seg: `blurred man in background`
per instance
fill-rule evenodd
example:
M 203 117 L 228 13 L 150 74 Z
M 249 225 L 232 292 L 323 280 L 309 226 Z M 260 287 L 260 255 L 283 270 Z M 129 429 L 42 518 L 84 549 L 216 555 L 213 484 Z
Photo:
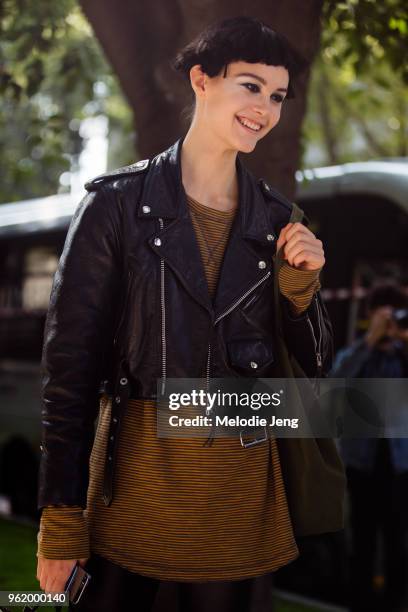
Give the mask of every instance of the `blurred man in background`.
M 346 467 L 349 494 L 352 547 L 350 575 L 351 581 L 351 612 L 382 610 L 388 612 L 406 611 L 408 570 L 407 535 L 408 507 L 408 438 L 367 438 L 363 439 L 343 438 L 340 442 L 340 451 Z M 384 283 L 375 287 L 368 296 L 368 314 L 369 324 L 367 333 L 347 348 L 341 350 L 337 355 L 330 376 L 341 378 L 408 378 L 408 298 L 400 287 Z M 383 568 L 385 580 L 385 587 L 381 599 L 376 593 L 374 586 L 377 535 L 378 529 L 383 535 Z

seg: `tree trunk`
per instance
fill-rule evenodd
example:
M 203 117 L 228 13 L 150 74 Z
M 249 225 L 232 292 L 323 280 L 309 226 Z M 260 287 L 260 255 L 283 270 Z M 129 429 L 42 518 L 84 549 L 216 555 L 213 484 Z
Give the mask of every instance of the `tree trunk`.
M 101 45 L 116 74 L 134 113 L 137 138 L 136 147 L 141 158 L 152 157 L 166 148 L 187 131 L 188 125 L 183 124 L 180 115 L 182 109 L 191 99 L 191 89 L 180 75 L 171 70 L 170 63 L 177 51 L 208 24 L 218 19 L 236 15 L 249 15 L 258 17 L 286 36 L 311 63 L 319 47 L 320 33 L 320 17 L 323 0 L 253 0 L 249 6 L 245 0 L 203 0 L 196 2 L 185 0 L 164 0 L 160 3 L 143 0 L 123 0 L 119 3 L 114 0 L 80 0 L 85 14 L 90 22 Z M 309 69 L 298 80 L 296 87 L 296 98 L 285 102 L 282 111 L 280 122 L 258 145 L 250 156 L 243 155 L 244 162 L 257 176 L 265 178 L 291 199 L 295 190 L 295 171 L 299 168 L 301 124 L 305 114 Z
M 322 128 L 323 140 L 325 144 L 327 158 L 329 165 L 334 165 L 338 163 L 337 141 L 336 134 L 332 120 L 328 95 L 330 83 L 323 69 L 321 69 L 317 85 L 319 118 L 321 122 Z

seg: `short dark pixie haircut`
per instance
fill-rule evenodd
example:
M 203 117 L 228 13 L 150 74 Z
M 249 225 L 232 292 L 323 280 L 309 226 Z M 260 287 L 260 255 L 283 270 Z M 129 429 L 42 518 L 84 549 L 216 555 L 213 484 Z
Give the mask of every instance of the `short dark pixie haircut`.
M 218 76 L 224 67 L 223 77 L 225 78 L 228 64 L 235 61 L 244 61 L 250 63 L 263 63 L 268 65 L 283 66 L 289 71 L 289 82 L 286 98 L 294 98 L 295 94 L 292 81 L 309 66 L 309 62 L 296 50 L 284 35 L 276 32 L 267 24 L 254 17 L 240 16 L 232 18 L 224 19 L 209 25 L 192 41 L 180 50 L 171 64 L 173 69 L 183 74 L 190 83 L 190 68 L 198 63 L 204 72 L 210 77 Z

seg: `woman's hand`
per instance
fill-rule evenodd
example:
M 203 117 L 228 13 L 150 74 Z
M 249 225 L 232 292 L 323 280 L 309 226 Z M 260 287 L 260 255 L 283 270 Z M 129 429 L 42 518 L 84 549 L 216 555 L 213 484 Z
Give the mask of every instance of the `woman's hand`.
M 280 233 L 277 244 L 277 252 L 282 246 L 284 249 L 283 256 L 291 266 L 301 270 L 305 270 L 310 271 L 322 268 L 325 263 L 324 251 L 322 241 L 317 239 L 311 231 L 306 226 L 299 222 L 294 223 L 289 223 L 283 227 Z
M 48 559 L 38 556 L 37 571 L 37 579 L 40 583 L 40 588 L 47 593 L 59 593 L 64 592 L 66 583 L 71 573 L 73 568 L 76 564 L 77 560 L 60 560 Z M 84 558 L 78 560 L 80 565 L 84 567 L 88 559 Z

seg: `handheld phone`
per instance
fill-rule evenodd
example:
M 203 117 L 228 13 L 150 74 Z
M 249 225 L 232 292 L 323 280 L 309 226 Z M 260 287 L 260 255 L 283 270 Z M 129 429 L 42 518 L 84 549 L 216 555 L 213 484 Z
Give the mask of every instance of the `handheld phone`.
M 91 575 L 77 562 L 72 571 L 66 583 L 65 587 L 65 591 L 69 591 L 69 601 L 74 605 L 78 603 L 83 593 L 91 578 Z
M 88 583 L 92 576 L 77 562 L 72 571 L 65 585 L 64 592 L 68 591 L 69 602 L 75 605 L 79 602 Z M 25 606 L 22 612 L 35 612 L 38 608 L 38 606 L 31 607 L 29 606 Z M 61 610 L 61 606 L 55 606 L 56 610 Z M 7 608 L 4 608 L 5 612 L 9 612 Z M 0 608 L 0 612 L 4 609 Z

